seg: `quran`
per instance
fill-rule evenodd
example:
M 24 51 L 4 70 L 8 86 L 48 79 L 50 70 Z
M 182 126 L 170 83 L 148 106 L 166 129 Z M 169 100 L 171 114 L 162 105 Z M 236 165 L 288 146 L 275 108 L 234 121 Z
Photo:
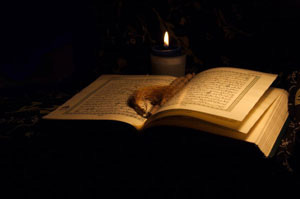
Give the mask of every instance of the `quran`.
M 171 92 L 168 86 L 175 82 L 176 77 L 155 75 L 102 75 L 97 79 L 58 108 L 44 117 L 44 119 L 57 120 L 112 120 L 126 123 L 131 125 L 140 131 L 155 126 L 174 126 L 190 128 L 251 143 L 257 147 L 267 157 L 269 157 L 288 117 L 288 94 L 285 90 L 271 86 L 278 75 L 244 69 L 228 67 L 219 67 L 206 70 L 195 75 L 189 77 L 176 93 L 162 103 L 155 105 L 146 101 L 144 114 L 149 108 L 151 114 L 143 115 L 132 106 L 130 106 L 129 100 L 136 91 L 145 88 L 165 88 L 164 93 Z M 151 111 L 155 107 L 155 112 Z

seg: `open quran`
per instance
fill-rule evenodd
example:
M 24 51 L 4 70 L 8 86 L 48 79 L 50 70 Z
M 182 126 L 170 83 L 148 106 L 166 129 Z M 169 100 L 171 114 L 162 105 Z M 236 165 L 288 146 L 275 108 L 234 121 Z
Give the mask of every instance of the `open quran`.
M 194 75 L 187 75 L 179 80 L 171 76 L 147 75 L 102 75 L 88 86 L 81 91 L 54 111 L 44 117 L 44 119 L 67 120 L 113 120 L 128 123 L 140 131 L 155 126 L 177 126 L 191 128 L 206 132 L 241 140 L 250 143 L 259 148 L 266 157 L 270 156 L 272 150 L 288 117 L 288 94 L 284 89 L 270 87 L 278 75 L 243 69 L 226 67 L 220 67 L 207 70 Z M 129 103 L 134 95 L 135 103 Z M 153 96 L 156 92 L 158 96 Z M 150 100 L 151 96 L 155 99 Z

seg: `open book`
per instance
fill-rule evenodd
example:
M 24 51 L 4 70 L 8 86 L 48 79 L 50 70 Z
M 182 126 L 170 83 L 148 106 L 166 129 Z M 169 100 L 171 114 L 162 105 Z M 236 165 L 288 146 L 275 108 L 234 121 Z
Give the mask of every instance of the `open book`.
M 145 86 L 158 85 L 168 85 L 177 77 L 167 76 L 141 75 L 102 75 L 87 87 L 77 94 L 54 111 L 44 117 L 44 119 L 73 120 L 112 120 L 124 122 L 134 126 L 138 131 L 152 126 L 167 125 L 186 127 L 245 141 L 255 144 L 262 152 L 265 156 L 269 156 L 272 149 L 283 127 L 288 116 L 288 93 L 284 90 L 270 87 L 272 83 L 276 78 L 277 75 L 242 69 L 223 67 L 206 70 L 196 75 L 175 95 L 158 109 L 156 113 L 147 118 L 142 117 L 132 108 L 128 104 L 128 99 L 134 91 Z

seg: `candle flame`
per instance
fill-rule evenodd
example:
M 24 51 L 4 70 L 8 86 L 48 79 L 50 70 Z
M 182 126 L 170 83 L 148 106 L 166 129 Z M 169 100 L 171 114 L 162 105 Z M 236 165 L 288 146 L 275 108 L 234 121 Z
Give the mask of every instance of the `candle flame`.
M 169 36 L 167 30 L 164 35 L 164 47 L 168 47 L 169 45 Z

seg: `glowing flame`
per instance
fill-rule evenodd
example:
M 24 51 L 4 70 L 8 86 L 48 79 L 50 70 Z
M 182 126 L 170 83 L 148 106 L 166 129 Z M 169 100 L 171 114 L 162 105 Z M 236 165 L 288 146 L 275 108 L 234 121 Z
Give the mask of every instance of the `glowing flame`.
M 167 30 L 164 35 L 164 47 L 168 47 L 169 45 L 169 36 Z

